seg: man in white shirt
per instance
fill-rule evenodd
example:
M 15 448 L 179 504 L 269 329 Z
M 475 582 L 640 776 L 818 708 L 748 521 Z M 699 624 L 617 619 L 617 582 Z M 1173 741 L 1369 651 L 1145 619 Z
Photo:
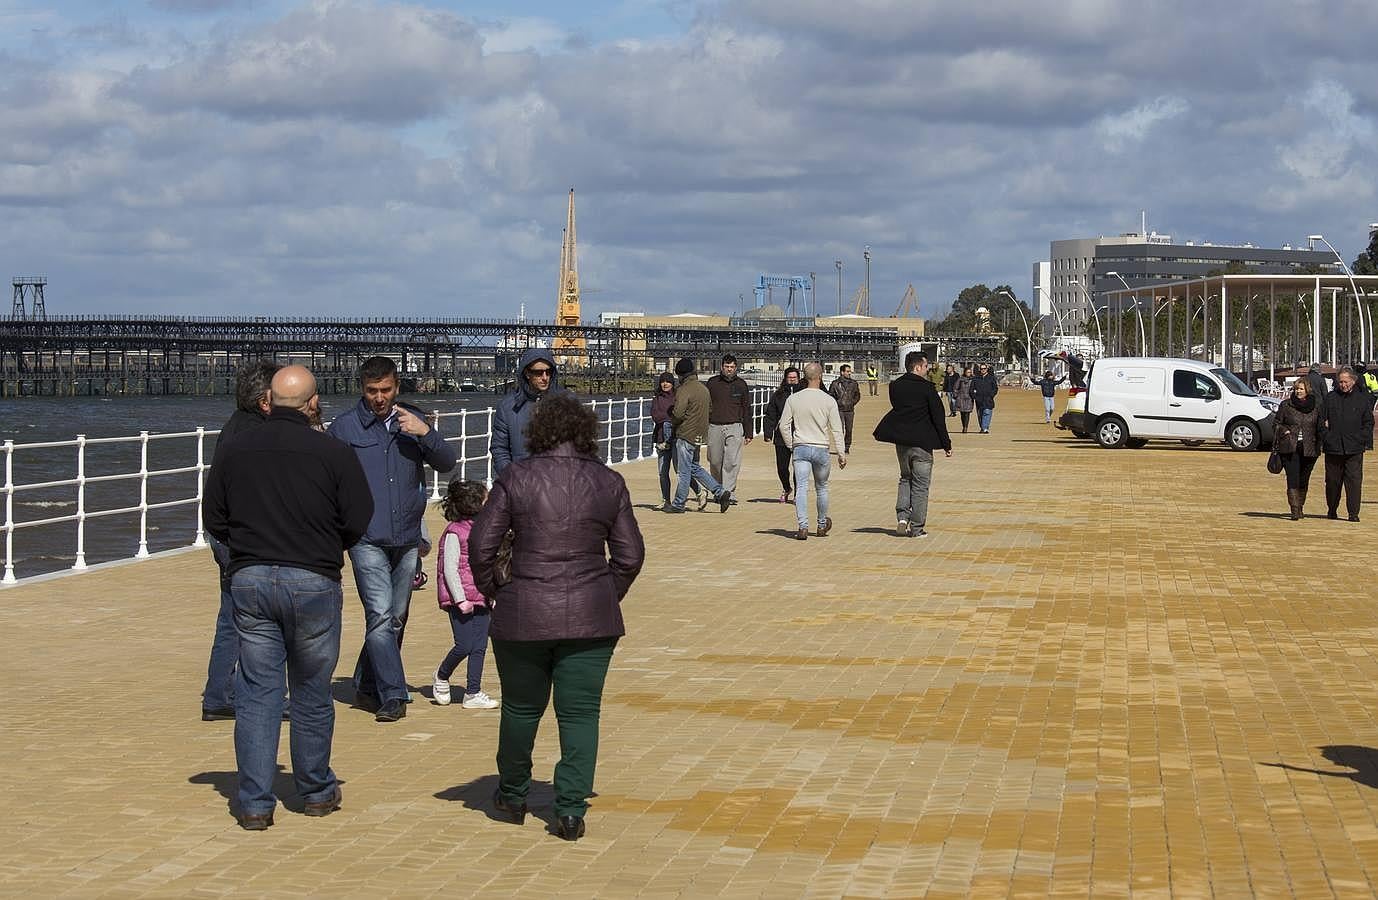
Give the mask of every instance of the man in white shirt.
M 827 536 L 833 524 L 828 514 L 828 486 L 831 464 L 829 453 L 830 445 L 837 451 L 839 468 L 845 468 L 847 462 L 844 431 L 836 400 L 822 389 L 822 365 L 811 361 L 802 368 L 807 387 L 791 395 L 785 403 L 778 428 L 786 444 L 791 448 L 795 482 L 795 501 L 798 525 L 797 540 L 805 540 L 809 537 L 807 499 L 807 487 L 811 473 L 815 489 L 818 527 L 815 536 Z

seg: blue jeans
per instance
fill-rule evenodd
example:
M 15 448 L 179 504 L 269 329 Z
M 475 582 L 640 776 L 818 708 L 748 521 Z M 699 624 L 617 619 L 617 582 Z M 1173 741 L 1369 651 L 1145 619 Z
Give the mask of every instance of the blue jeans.
M 207 535 L 213 556 L 219 568 L 220 600 L 214 636 L 207 671 L 207 678 L 203 693 L 202 705 L 204 709 L 218 709 L 234 707 L 234 683 L 239 654 L 239 637 L 235 627 L 233 598 L 229 578 L 226 574 L 229 558 L 228 547 L 213 537 Z
M 687 500 L 691 481 L 696 481 L 716 498 L 721 494 L 722 487 L 699 462 L 700 446 L 690 441 L 677 438 L 674 443 L 675 464 L 678 476 L 678 485 L 673 501 L 673 507 L 683 509 Z
M 312 572 L 290 567 L 259 565 L 235 571 L 231 583 L 240 654 L 236 690 L 235 750 L 238 767 L 238 803 L 241 814 L 270 814 L 278 801 L 273 791 L 282 718 L 284 666 L 293 704 L 289 735 L 292 770 L 297 791 L 304 802 L 321 802 L 332 798 L 338 782 L 329 764 L 334 725 L 331 679 L 339 657 L 342 608 L 341 583 Z
M 454 644 L 436 671 L 438 678 L 448 681 L 461 661 L 468 660 L 465 693 L 470 694 L 478 693 L 481 689 L 482 673 L 487 651 L 491 615 L 487 607 L 477 607 L 468 614 L 452 608 L 447 610 L 453 636 Z
M 407 687 L 401 652 L 418 552 L 416 547 L 384 547 L 360 541 L 349 552 L 357 589 L 363 605 L 366 633 L 353 677 L 355 694 L 376 698 L 380 703 L 407 698 Z
M 1055 404 L 1055 397 L 1045 397 L 1043 398 L 1045 410 L 1045 422 L 1051 421 Z
M 657 450 L 658 473 L 662 499 L 666 503 L 671 502 L 672 495 L 670 474 L 672 470 L 676 472 L 676 482 L 678 469 L 675 464 L 674 453 L 673 449 Z M 692 485 L 696 497 L 702 487 L 696 485 Z
M 993 415 L 993 407 L 978 409 L 979 419 L 979 423 L 981 431 L 989 431 L 991 422 Z
M 817 518 L 820 528 L 825 525 L 828 517 L 828 486 L 831 464 L 828 448 L 803 445 L 798 445 L 793 448 L 792 462 L 795 486 L 795 505 L 799 529 L 806 529 L 808 524 L 807 492 L 811 473 L 816 495 L 816 506 Z

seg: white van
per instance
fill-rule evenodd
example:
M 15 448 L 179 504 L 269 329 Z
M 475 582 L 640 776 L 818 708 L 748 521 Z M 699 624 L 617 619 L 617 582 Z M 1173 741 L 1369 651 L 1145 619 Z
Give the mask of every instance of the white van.
M 1235 450 L 1246 451 L 1271 442 L 1274 416 L 1280 405 L 1274 400 L 1260 396 L 1237 377 L 1218 366 L 1184 358 L 1103 358 L 1093 363 L 1087 382 L 1085 426 L 1103 448 L 1142 447 L 1151 439 L 1179 440 L 1193 446 L 1209 440 L 1222 441 Z

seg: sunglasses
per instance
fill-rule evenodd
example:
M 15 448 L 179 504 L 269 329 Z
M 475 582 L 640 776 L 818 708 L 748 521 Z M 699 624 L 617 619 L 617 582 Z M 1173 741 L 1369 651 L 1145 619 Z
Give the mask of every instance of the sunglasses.
M 533 369 L 527 369 L 527 374 L 531 377 L 535 377 L 539 378 L 544 377 L 548 377 L 552 375 L 553 369 L 547 368 Z

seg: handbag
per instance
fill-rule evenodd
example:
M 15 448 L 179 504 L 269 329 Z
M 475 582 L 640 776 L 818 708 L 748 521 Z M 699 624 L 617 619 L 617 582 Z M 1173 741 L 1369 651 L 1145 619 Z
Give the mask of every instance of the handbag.
M 1270 454 L 1267 463 L 1267 470 L 1273 474 L 1280 474 L 1283 470 L 1283 464 L 1280 455 L 1275 448 Z
M 495 583 L 500 587 L 505 586 L 512 581 L 512 558 L 514 538 L 514 532 L 509 529 L 500 544 L 496 556 L 493 573 Z

